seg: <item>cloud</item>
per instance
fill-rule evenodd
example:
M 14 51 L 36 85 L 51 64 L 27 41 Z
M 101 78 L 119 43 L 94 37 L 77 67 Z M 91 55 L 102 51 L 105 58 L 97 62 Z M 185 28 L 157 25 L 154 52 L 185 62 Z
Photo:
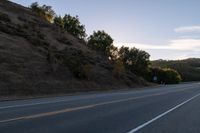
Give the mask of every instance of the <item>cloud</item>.
M 193 26 L 187 26 L 175 28 L 174 31 L 178 33 L 186 33 L 191 32 L 189 33 L 194 32 L 200 32 L 200 25 L 195 25 Z
M 135 43 L 114 43 L 115 46 L 118 47 L 124 46 L 129 47 L 135 47 L 141 49 L 165 49 L 169 48 L 166 46 L 162 46 L 149 44 Z
M 146 51 L 150 53 L 151 57 L 151 60 L 162 59 L 183 59 L 195 57 L 200 57 L 200 39 L 187 39 L 181 38 L 179 39 L 175 39 L 170 41 L 165 45 L 154 45 L 150 44 L 132 43 L 114 43 L 115 46 L 119 47 L 123 46 L 130 47 L 135 47 Z
M 200 51 L 200 39 L 176 39 L 178 40 L 174 40 L 170 41 L 170 42 L 168 46 L 169 46 L 169 48 L 177 50 L 189 50 L 196 51 Z
M 141 49 L 160 50 L 177 50 L 194 51 L 199 51 L 200 53 L 200 39 L 174 39 L 176 40 L 172 40 L 167 43 L 169 44 L 163 45 L 155 45 L 149 44 L 133 43 L 114 43 L 115 46 L 119 47 L 124 46 L 131 47 L 135 47 Z
M 175 38 L 177 39 L 172 39 L 167 42 L 166 43 L 166 44 L 159 45 L 157 44 L 153 44 L 135 43 L 119 43 L 115 42 L 114 45 L 118 47 L 124 46 L 129 47 L 135 47 L 146 51 L 150 53 L 151 57 L 151 59 L 183 59 L 195 57 L 200 58 L 200 36 L 196 34 L 188 34 L 190 35 L 186 35 Z M 200 33 L 200 25 L 196 25 L 192 26 L 179 27 L 173 30 L 176 32 L 179 33 Z

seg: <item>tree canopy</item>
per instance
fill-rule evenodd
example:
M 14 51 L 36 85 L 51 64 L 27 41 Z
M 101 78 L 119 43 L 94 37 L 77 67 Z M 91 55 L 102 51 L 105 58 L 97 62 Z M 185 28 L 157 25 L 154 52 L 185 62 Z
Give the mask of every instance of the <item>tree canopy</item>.
M 151 82 L 154 76 L 155 77 L 157 78 L 156 81 L 153 81 L 159 83 L 171 84 L 175 84 L 179 83 L 182 79 L 180 74 L 175 70 L 170 68 L 161 68 L 157 67 L 159 68 L 151 68 L 150 74 L 151 76 L 151 80 L 150 78 Z
M 93 35 L 91 35 L 88 39 L 88 46 L 93 49 L 101 52 L 105 54 L 105 55 L 109 55 L 110 53 L 110 51 L 113 47 L 114 49 L 113 44 L 113 40 L 109 34 L 108 34 L 104 31 L 94 31 Z
M 40 16 L 47 20 L 47 21 L 52 22 L 54 18 L 55 14 L 55 13 L 51 6 L 44 5 L 42 6 L 38 6 L 40 5 L 36 2 L 32 3 L 30 7 L 32 7 L 30 8 Z
M 59 27 L 62 28 L 64 28 L 64 24 L 63 20 L 61 16 L 56 16 L 54 19 L 54 24 Z
M 121 58 L 124 63 L 124 64 L 126 68 L 127 69 L 134 73 L 142 76 L 147 73 L 150 63 L 150 56 L 147 52 L 140 50 L 136 48 L 132 48 L 124 47 L 124 46 L 119 49 L 119 58 Z
M 68 14 L 66 14 L 63 18 L 60 16 L 56 16 L 54 19 L 54 24 L 59 27 L 62 28 L 74 36 L 80 39 L 84 39 L 87 36 L 85 26 L 81 24 L 78 16 L 76 16 L 74 17 Z
M 86 31 L 85 26 L 81 24 L 78 16 L 76 16 L 74 17 L 68 14 L 66 14 L 63 18 L 63 22 L 64 26 L 63 24 L 64 29 L 73 35 L 80 39 L 84 39 L 87 35 L 86 36 Z

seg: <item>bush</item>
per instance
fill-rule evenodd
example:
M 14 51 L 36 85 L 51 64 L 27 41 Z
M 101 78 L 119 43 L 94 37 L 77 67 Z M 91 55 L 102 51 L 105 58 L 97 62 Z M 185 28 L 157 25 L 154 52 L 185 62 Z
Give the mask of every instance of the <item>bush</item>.
M 164 82 L 167 84 L 176 84 L 180 82 L 182 80 L 180 75 L 176 70 L 168 68 L 164 68 L 166 69 L 163 69 L 165 73 L 165 78 Z
M 125 72 L 125 68 L 123 63 L 122 60 L 119 59 L 115 61 L 113 71 L 113 75 L 118 78 L 120 78 Z
M 61 53 L 57 53 L 56 52 L 55 57 L 59 62 L 65 66 L 69 67 L 68 68 L 73 74 L 76 78 L 81 79 L 87 79 L 89 80 L 91 76 L 93 67 L 92 63 L 90 63 L 90 61 L 86 55 L 86 53 L 84 53 L 80 50 L 78 50 L 74 48 L 66 48 L 63 50 L 59 52 Z
M 29 36 L 28 38 L 27 36 L 27 39 L 32 45 L 42 47 L 48 47 L 49 45 L 49 43 L 44 40 L 42 40 L 37 37 L 33 37 Z
M 37 13 L 40 17 L 42 17 L 48 21 L 51 22 L 53 21 L 55 14 L 55 13 L 52 8 L 51 6 L 43 5 L 44 6 L 39 6 L 37 2 L 33 3 L 32 3 L 30 7 L 33 11 Z
M 165 69 L 159 68 L 151 68 L 150 75 L 150 81 L 151 81 L 162 84 L 162 83 L 169 84 L 176 84 L 180 82 L 181 82 L 182 79 L 180 75 L 176 70 L 168 68 L 163 68 Z
M 68 45 L 73 45 L 66 37 L 62 36 L 60 37 L 58 37 L 57 40 L 58 42 Z
M 15 35 L 25 37 L 26 35 L 26 30 L 23 28 L 24 27 L 18 24 L 16 25 L 4 24 L 0 24 L 0 31 L 1 31 L 8 34 L 13 35 Z
M 39 31 L 37 33 L 37 37 L 42 40 L 45 40 L 45 35 Z
M 65 62 L 70 70 L 74 75 L 76 77 L 80 79 L 88 79 L 88 81 L 91 75 L 92 65 L 90 64 L 83 64 L 80 58 L 78 57 L 72 57 L 68 59 L 67 58 L 66 62 Z
M 92 72 L 92 70 L 93 66 L 90 64 L 85 64 L 85 66 L 84 64 L 82 68 L 83 74 L 83 76 L 87 79 L 89 80 L 91 76 Z
M 73 73 L 75 77 L 79 78 L 83 78 L 83 76 L 81 72 L 81 68 L 82 66 L 80 58 L 72 56 L 73 57 L 71 57 L 64 59 L 64 63 L 68 66 L 69 70 Z
M 27 18 L 26 20 L 25 16 L 22 15 L 17 17 L 20 21 L 25 22 L 27 22 Z
M 4 13 L 0 12 L 0 21 L 9 22 L 11 21 L 8 15 Z
M 13 29 L 9 27 L 8 29 L 8 25 L 0 23 L 0 31 L 5 32 L 3 33 L 11 34 L 12 36 L 13 32 Z

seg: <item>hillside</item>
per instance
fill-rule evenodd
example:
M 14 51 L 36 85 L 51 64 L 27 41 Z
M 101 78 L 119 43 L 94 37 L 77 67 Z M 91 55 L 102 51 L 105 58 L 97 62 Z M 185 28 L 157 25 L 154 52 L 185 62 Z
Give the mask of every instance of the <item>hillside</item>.
M 189 58 L 191 59 L 182 60 L 178 60 L 170 61 L 160 60 L 152 61 L 152 65 L 155 67 L 170 68 L 172 68 L 176 70 L 181 74 L 183 81 L 200 81 L 200 59 L 198 58 Z
M 146 81 L 131 73 L 126 73 L 120 78 L 113 76 L 113 66 L 108 59 L 97 52 L 90 49 L 86 46 L 84 41 L 78 39 L 66 32 L 62 31 L 54 25 L 46 21 L 33 12 L 28 8 L 22 6 L 5 0 L 0 1 L 0 72 L 0 96 L 4 95 L 27 95 L 61 93 L 66 93 L 96 90 L 103 90 L 115 88 L 135 87 L 147 85 Z M 79 75 L 82 73 L 87 73 L 87 78 L 83 79 L 77 78 L 75 74 Z

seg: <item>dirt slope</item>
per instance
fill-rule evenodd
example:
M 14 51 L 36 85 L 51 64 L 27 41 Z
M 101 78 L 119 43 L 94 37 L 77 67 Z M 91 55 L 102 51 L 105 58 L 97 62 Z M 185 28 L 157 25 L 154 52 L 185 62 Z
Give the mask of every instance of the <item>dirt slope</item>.
M 67 93 L 81 91 L 102 90 L 116 88 L 133 87 L 146 85 L 145 81 L 132 74 L 126 73 L 123 77 L 117 78 L 113 75 L 113 65 L 104 57 L 98 53 L 89 49 L 88 48 L 83 41 L 77 39 L 68 33 L 63 31 L 39 17 L 29 9 L 14 3 L 4 0 L 0 2 L 0 96 L 11 95 L 25 95 L 42 94 L 63 93 Z M 88 78 L 84 79 L 77 78 L 74 74 L 79 68 L 79 66 L 84 64 L 90 64 L 90 68 Z

